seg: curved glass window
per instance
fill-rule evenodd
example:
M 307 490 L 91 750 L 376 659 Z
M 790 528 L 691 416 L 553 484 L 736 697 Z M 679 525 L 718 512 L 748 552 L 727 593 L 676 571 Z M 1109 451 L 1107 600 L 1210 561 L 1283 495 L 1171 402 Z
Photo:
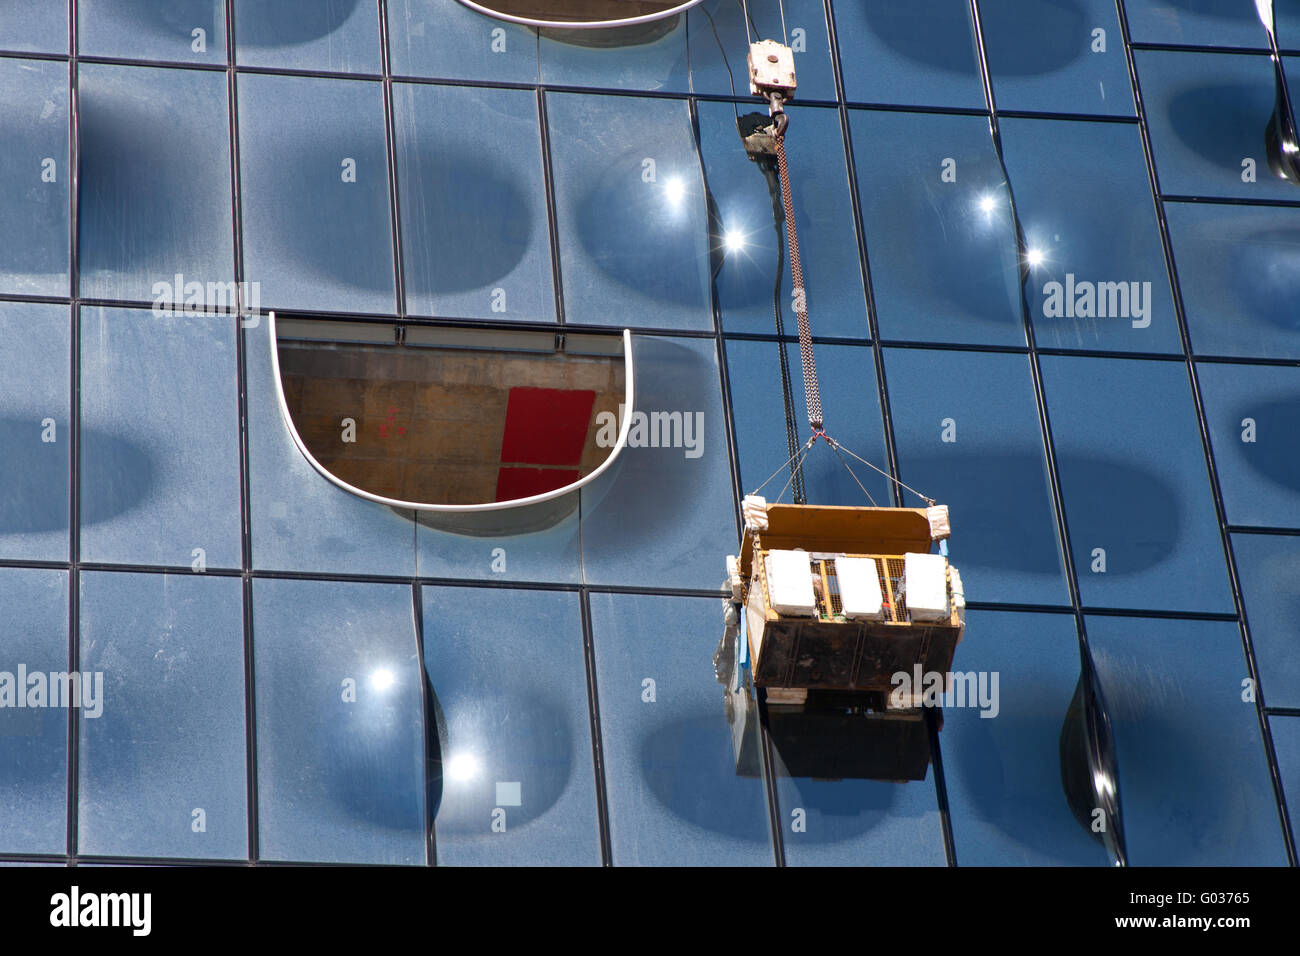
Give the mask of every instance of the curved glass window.
M 543 27 L 594 28 L 616 28 L 648 23 L 675 15 L 696 4 L 700 0 L 560 0 L 460 0 L 467 6 L 493 17 L 527 25 Z
M 309 462 L 333 483 L 358 496 L 415 514 L 434 528 L 480 534 L 532 530 L 553 524 L 577 508 L 576 492 L 608 469 L 626 442 L 634 409 L 629 332 L 621 340 L 623 355 L 613 354 L 618 338 L 573 335 L 560 340 L 550 333 L 438 330 L 426 327 L 401 328 L 402 344 L 394 344 L 392 326 L 303 321 L 278 323 L 273 312 L 269 322 L 282 413 L 293 439 Z

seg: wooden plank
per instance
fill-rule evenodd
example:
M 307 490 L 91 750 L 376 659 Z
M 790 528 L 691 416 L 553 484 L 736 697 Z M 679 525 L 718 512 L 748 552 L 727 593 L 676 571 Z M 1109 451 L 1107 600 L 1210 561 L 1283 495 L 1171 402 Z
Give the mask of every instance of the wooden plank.
M 930 528 L 925 509 L 778 504 L 768 504 L 767 512 L 769 528 L 755 536 L 747 528 L 742 537 L 740 558 L 742 575 L 748 577 L 752 572 L 753 551 L 760 537 L 762 549 L 802 549 L 811 551 L 900 555 L 910 552 L 927 553 L 931 550 Z

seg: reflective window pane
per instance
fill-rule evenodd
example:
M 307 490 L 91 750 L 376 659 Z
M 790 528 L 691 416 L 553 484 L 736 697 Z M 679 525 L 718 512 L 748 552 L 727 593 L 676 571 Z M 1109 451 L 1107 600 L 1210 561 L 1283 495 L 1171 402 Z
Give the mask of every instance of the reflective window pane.
M 539 47 L 541 82 L 548 85 L 580 85 L 606 88 L 657 91 L 689 92 L 690 80 L 687 59 L 687 17 L 682 13 L 645 24 L 590 30 L 541 29 Z
M 233 272 L 229 148 L 226 78 L 222 72 L 89 64 L 79 65 L 80 115 L 80 186 L 79 223 L 80 293 L 83 297 L 124 299 L 173 305 L 226 306 Z M 142 144 L 148 144 L 147 161 L 142 168 Z
M 980 706 L 945 708 L 941 740 L 956 856 L 960 865 L 984 866 L 1107 865 L 1107 855 L 1100 842 L 1073 817 L 1062 786 L 1061 735 L 1080 674 L 1080 660 L 1074 618 L 1070 615 L 975 611 L 968 614 L 966 635 L 955 656 L 953 673 L 984 675 L 988 691 Z
M 237 62 L 242 65 L 338 72 L 379 73 L 381 69 L 378 15 L 375 0 L 265 0 L 234 0 L 234 16 Z
M 984 0 L 979 5 L 989 67 L 998 109 L 1133 116 L 1134 107 L 1121 30 L 1113 2 L 1106 0 L 1057 0 L 1028 4 L 1014 0 Z
M 1133 41 L 1141 42 L 1228 47 L 1266 47 L 1268 43 L 1265 29 L 1258 16 L 1254 5 L 1233 0 L 1148 0 L 1142 3 L 1126 3 L 1126 9 Z M 1283 1 L 1273 3 L 1280 40 L 1285 45 L 1293 45 L 1300 36 L 1300 11 Z
M 979 109 L 986 108 L 969 6 L 964 0 L 919 0 L 905 4 L 848 2 L 833 5 L 846 97 L 851 102 L 903 105 L 961 107 Z
M 0 816 L 0 851 L 11 853 L 64 853 L 67 846 L 66 820 L 68 712 L 62 708 L 31 708 L 6 705 L 0 709 L 0 783 L 5 793 L 6 812 Z M 13 693 L 18 687 L 18 668 L 22 668 L 29 674 L 65 671 L 68 667 L 68 579 L 66 570 L 0 568 L 0 612 L 6 622 L 4 667 Z
M 223 64 L 227 61 L 224 4 L 205 0 L 78 0 L 78 44 L 80 54 L 121 58 Z
M 951 508 L 953 532 L 949 553 L 961 571 L 967 601 L 1048 604 L 1068 603 L 1052 501 L 1028 360 L 1024 355 L 888 348 L 885 360 L 895 438 L 903 481 Z M 906 504 L 922 504 L 909 494 Z
M 70 169 L 68 143 L 68 67 L 56 62 L 0 58 L 0 126 L 6 130 L 0 145 L 0 180 L 10 186 L 0 194 L 0 292 L 31 295 L 66 295 L 69 287 L 68 270 Z
M 393 93 L 407 307 L 410 314 L 513 320 L 547 321 L 556 318 L 536 97 L 532 92 L 397 84 Z M 461 116 L 454 139 L 445 136 L 446 116 Z
M 1222 546 L 1186 370 L 1183 363 L 1048 356 L 1041 360 L 1081 596 L 1085 606 L 1231 613 L 1233 609 Z
M 38 3 L 8 2 L 0 5 L 0 50 L 67 54 L 69 39 L 67 3 Z
M 988 120 L 978 117 L 854 110 L 850 115 L 870 273 L 882 339 L 1023 345 L 1025 340 L 1015 233 L 1003 173 L 994 150 Z
M 828 780 L 789 776 L 779 754 L 775 757 L 780 817 L 784 827 L 784 850 L 788 866 L 942 866 L 946 863 L 932 767 L 925 779 L 897 783 L 871 779 Z
M 258 579 L 254 583 L 259 848 L 262 859 L 419 865 L 425 863 L 424 732 L 422 723 L 421 681 L 413 626 L 411 588 L 401 585 Z
M 166 316 L 143 310 L 83 308 L 81 315 L 81 428 L 91 441 L 83 444 L 81 460 L 81 556 L 85 561 L 173 566 L 239 567 L 241 563 L 237 381 L 234 318 L 214 315 Z
M 1282 783 L 1286 795 L 1293 834 L 1300 823 L 1300 718 L 1293 716 L 1272 716 L 1269 721 Z
M 785 237 L 777 233 L 773 204 L 780 205 L 780 189 L 774 167 L 768 175 L 747 158 L 731 104 L 698 103 L 698 112 L 710 203 L 712 263 L 722 322 L 729 331 L 775 333 L 773 286 L 780 265 L 782 321 L 789 333 L 797 329 Z M 814 334 L 867 339 L 869 330 L 838 110 L 791 107 L 787 151 L 807 303 Z
M 241 74 L 238 87 L 244 265 L 246 280 L 259 283 L 262 306 L 340 312 L 393 312 L 395 306 L 387 164 L 381 83 L 349 80 Z
M 1028 298 L 1039 346 L 1116 349 L 1143 352 L 1179 352 L 1181 347 L 1157 219 L 1138 128 L 1130 124 L 1014 119 L 1000 121 L 1004 151 L 1031 262 Z
M 1300 537 L 1289 535 L 1261 535 L 1235 534 L 1232 540 L 1251 637 L 1265 701 L 1269 706 L 1300 708 L 1300 637 L 1295 622 L 1300 619 Z
M 716 350 L 713 340 L 636 336 L 633 342 L 636 380 L 636 412 L 629 430 L 629 445 L 608 474 L 582 490 L 582 535 L 583 577 L 587 584 L 702 588 L 719 587 L 725 575 L 723 558 L 736 541 L 734 495 L 719 383 Z
M 388 8 L 391 67 L 394 75 L 432 77 L 476 81 L 534 83 L 538 81 L 537 35 L 535 30 L 487 17 L 454 0 L 388 0 Z
M 248 854 L 242 592 L 239 578 L 84 571 L 80 578 L 80 638 L 83 697 L 80 722 L 78 851 L 94 855 L 244 859 Z M 86 698 L 86 675 L 103 694 Z
M 748 43 L 742 5 L 734 0 L 706 0 L 688 11 L 691 77 L 693 92 L 712 94 L 744 96 L 748 93 L 747 66 Z M 798 100 L 834 100 L 836 96 L 824 7 L 820 0 L 785 0 L 786 31 L 781 30 L 781 6 L 753 4 L 749 7 L 751 39 L 770 38 L 788 42 L 794 52 Z
M 737 773 L 724 703 L 724 689 L 715 679 L 709 659 L 724 627 L 719 600 L 615 594 L 592 594 L 590 601 L 614 865 L 772 865 L 773 856 L 763 780 Z
M 0 353 L 0 425 L 5 453 L 0 460 L 0 557 L 9 560 L 66 560 L 69 552 L 69 457 L 72 440 L 69 411 L 71 326 L 68 306 L 27 303 L 0 302 L 0 334 L 6 346 Z M 83 456 L 113 443 L 106 435 L 83 427 L 82 442 Z
M 1108 703 L 1116 746 L 1129 863 L 1140 866 L 1199 866 L 1285 865 L 1286 855 L 1255 706 L 1241 702 L 1242 682 L 1248 675 L 1236 623 L 1091 616 L 1087 623 L 1089 638 Z
M 1300 358 L 1300 226 L 1295 209 L 1223 204 L 1166 203 L 1165 207 L 1193 349 L 1197 354 L 1281 358 Z
M 416 529 L 417 543 L 417 571 L 420 576 L 469 580 L 490 580 L 503 583 L 517 581 L 579 584 L 582 572 L 580 546 L 580 518 L 576 510 L 555 524 L 540 530 L 521 534 L 495 534 L 483 537 L 451 533 L 419 524 Z
M 441 793 L 435 821 L 438 865 L 600 865 L 601 859 L 579 602 L 577 593 L 475 588 L 425 588 L 423 594 L 425 664 L 437 702 L 441 767 Z M 517 641 L 501 622 L 544 621 L 545 641 L 532 626 L 518 632 Z
M 775 342 L 730 340 L 726 343 L 733 414 L 743 494 L 758 493 L 770 500 L 792 501 L 789 445 L 781 380 L 779 347 Z M 815 347 L 818 377 L 828 433 L 856 454 L 885 470 L 887 463 L 872 354 L 867 348 L 820 344 Z M 808 454 L 800 467 L 809 503 L 859 506 L 870 504 L 854 474 L 877 504 L 889 504 L 890 486 L 883 476 L 845 454 L 843 458 L 853 473 L 820 441 Z M 785 348 L 790 375 L 795 449 L 810 438 L 798 344 L 786 343 Z M 759 491 L 759 486 L 771 476 L 771 481 Z
M 294 444 L 279 407 L 271 361 L 268 322 L 256 318 L 244 333 L 246 347 L 249 435 L 250 520 L 254 566 L 263 569 L 312 571 L 330 573 L 367 573 L 409 576 L 414 573 L 415 522 L 411 516 L 359 497 L 332 484 L 309 463 Z
M 673 329 L 711 329 L 712 321 L 709 288 L 708 229 L 701 171 L 687 104 L 673 100 L 549 93 L 546 100 L 552 143 L 566 322 Z
M 1275 104 L 1274 72 L 1269 57 L 1140 50 L 1134 52 L 1161 190 L 1167 195 L 1261 199 L 1300 199 L 1294 185 L 1273 175 L 1268 166 L 1265 135 Z
M 1228 523 L 1236 525 L 1300 528 L 1300 448 L 1295 439 L 1300 430 L 1300 369 L 1280 367 L 1203 364 L 1197 367 Z

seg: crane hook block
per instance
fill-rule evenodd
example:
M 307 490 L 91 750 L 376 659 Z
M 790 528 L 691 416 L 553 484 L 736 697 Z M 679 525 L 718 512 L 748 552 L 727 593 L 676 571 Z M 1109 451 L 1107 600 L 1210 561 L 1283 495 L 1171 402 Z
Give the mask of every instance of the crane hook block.
M 748 61 L 751 94 L 762 96 L 778 93 L 786 100 L 792 99 L 797 86 L 793 52 L 790 47 L 771 40 L 762 40 L 750 45 Z

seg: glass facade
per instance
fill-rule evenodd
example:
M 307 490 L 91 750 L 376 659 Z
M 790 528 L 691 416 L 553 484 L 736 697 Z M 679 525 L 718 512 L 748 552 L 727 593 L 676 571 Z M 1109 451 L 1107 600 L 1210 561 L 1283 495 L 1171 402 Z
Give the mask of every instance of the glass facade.
M 225 861 L 434 865 L 1106 865 L 1106 854 L 1073 815 L 1060 781 L 1060 740 L 1087 640 L 1110 710 L 1132 864 L 1295 864 L 1300 809 L 1300 188 L 1271 172 L 1265 135 L 1276 96 L 1266 34 L 1251 5 L 1160 0 L 927 0 L 748 0 L 712 0 L 613 44 L 490 20 L 453 0 L 29 0 L 0 7 L 0 790 L 0 862 Z M 711 657 L 723 631 L 724 556 L 737 551 L 739 503 L 789 456 L 780 358 L 785 352 L 796 433 L 804 435 L 792 285 L 763 172 L 746 158 L 735 123 L 762 103 L 746 95 L 746 31 L 791 43 L 801 86 L 789 113 L 789 164 L 828 432 L 861 456 L 953 508 L 952 562 L 963 570 L 970 613 L 953 668 L 998 676 L 996 711 L 948 707 L 926 779 L 910 782 L 792 777 L 776 752 L 741 774 Z M 423 326 L 633 335 L 638 411 L 680 415 L 683 443 L 635 442 L 569 515 L 545 528 L 499 536 L 454 534 L 330 484 L 298 451 L 281 417 L 266 313 L 416 335 Z M 915 504 L 892 481 L 815 448 L 802 476 L 812 504 Z M 1278 36 L 1293 99 L 1300 100 L 1300 13 L 1279 9 Z M 19 675 L 79 673 L 79 703 L 37 701 Z M 387 412 L 357 399 L 355 427 L 378 430 Z

